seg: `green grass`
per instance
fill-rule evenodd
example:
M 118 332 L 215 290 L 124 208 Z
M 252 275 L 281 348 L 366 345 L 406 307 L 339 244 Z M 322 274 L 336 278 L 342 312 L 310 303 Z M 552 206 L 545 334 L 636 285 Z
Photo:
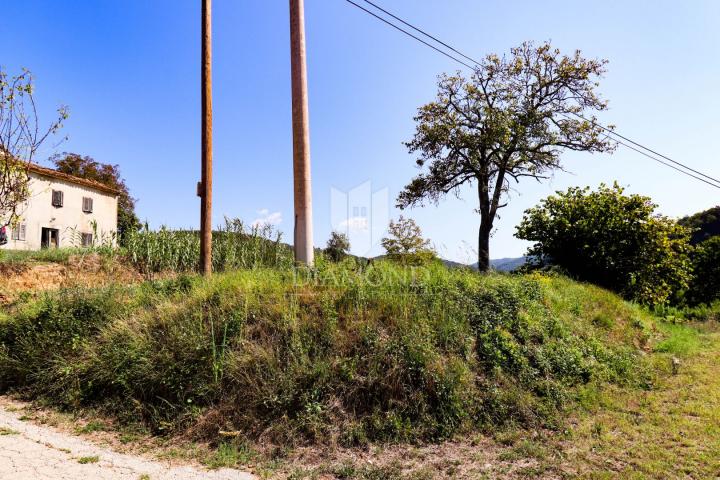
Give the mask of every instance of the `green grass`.
M 715 325 L 699 326 L 682 326 L 665 324 L 660 326 L 667 338 L 651 359 L 656 365 L 653 389 L 637 391 L 614 387 L 603 389 L 601 401 L 578 419 L 566 446 L 572 450 L 571 460 L 561 468 L 575 477 L 592 479 L 609 478 L 649 479 L 654 478 L 715 478 L 720 468 L 720 378 L 717 374 L 717 366 L 720 361 L 720 334 Z M 668 359 L 669 355 L 683 355 L 683 364 L 674 372 Z
M 0 325 L 0 391 L 13 390 L 68 409 L 97 408 L 128 424 L 140 418 L 154 433 L 171 433 L 192 427 L 195 434 L 216 441 L 219 430 L 238 431 L 252 440 L 261 431 L 264 439 L 281 444 L 312 442 L 357 445 L 370 442 L 435 441 L 461 433 L 511 425 L 556 427 L 586 385 L 612 383 L 642 388 L 647 382 L 647 366 L 640 352 L 650 339 L 650 314 L 605 291 L 555 276 L 480 275 L 437 265 L 405 269 L 385 261 L 360 267 L 351 259 L 339 265 L 320 262 L 315 270 L 259 269 L 217 275 L 208 280 L 193 276 L 92 290 L 74 288 L 18 303 Z M 611 319 L 598 322 L 599 314 Z
M 658 343 L 654 349 L 657 352 L 672 354 L 683 357 L 687 357 L 696 353 L 700 350 L 702 342 L 702 336 L 698 330 L 689 325 L 683 324 L 673 324 L 661 322 L 659 325 L 660 331 L 664 334 L 666 338 Z
M 203 462 L 204 465 L 212 469 L 237 467 L 246 465 L 256 458 L 257 454 L 249 447 L 245 444 L 230 443 L 222 442 Z
M 0 436 L 13 435 L 19 434 L 19 432 L 9 428 L 5 427 L 0 427 Z
M 87 434 L 95 432 L 108 430 L 105 424 L 101 422 L 95 421 L 91 421 L 86 424 L 82 426 L 75 428 L 75 434 Z
M 30 263 L 67 263 L 70 257 L 74 255 L 88 254 L 88 249 L 70 248 L 63 248 L 61 249 L 47 249 L 36 251 L 8 250 L 0 250 L 0 265 L 22 265 Z
M 99 462 L 100 458 L 99 456 L 84 456 L 77 459 L 78 463 L 83 464 L 90 464 Z

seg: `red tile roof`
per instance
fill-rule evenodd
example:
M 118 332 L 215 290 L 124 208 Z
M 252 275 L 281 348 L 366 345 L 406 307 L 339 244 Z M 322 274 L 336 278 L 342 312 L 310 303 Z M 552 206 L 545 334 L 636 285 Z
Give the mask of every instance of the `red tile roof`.
M 94 180 L 86 179 L 74 176 L 34 164 L 28 164 L 28 172 L 42 176 L 60 180 L 94 189 L 112 195 L 117 196 L 120 192 L 116 189 Z

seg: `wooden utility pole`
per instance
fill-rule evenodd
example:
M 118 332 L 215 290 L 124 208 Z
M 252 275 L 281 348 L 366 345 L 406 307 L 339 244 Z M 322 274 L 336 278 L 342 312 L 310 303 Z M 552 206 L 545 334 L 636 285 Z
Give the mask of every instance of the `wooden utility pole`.
M 305 37 L 304 0 L 290 0 L 291 63 L 292 85 L 293 152 L 294 194 L 294 249 L 296 262 L 309 265 L 313 264 L 314 259 L 312 217 L 312 205 L 310 151 L 309 116 Z
M 202 31 L 201 66 L 202 128 L 202 165 L 201 180 L 198 193 L 201 198 L 201 238 L 200 267 L 203 274 L 207 276 L 212 273 L 212 82 L 211 61 L 212 57 L 211 40 L 211 0 L 202 0 Z

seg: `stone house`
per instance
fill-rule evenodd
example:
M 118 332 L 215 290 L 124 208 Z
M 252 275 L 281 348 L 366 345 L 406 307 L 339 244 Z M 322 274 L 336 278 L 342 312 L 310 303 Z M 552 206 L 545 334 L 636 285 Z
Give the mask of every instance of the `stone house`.
M 21 219 L 17 226 L 7 228 L 7 237 L 8 243 L 0 248 L 16 250 L 38 250 L 44 248 L 77 247 L 86 247 L 103 243 L 115 243 L 115 234 L 117 230 L 118 198 L 118 191 L 95 181 L 76 177 L 33 164 L 29 168 L 29 198 L 25 205 L 18 209 Z

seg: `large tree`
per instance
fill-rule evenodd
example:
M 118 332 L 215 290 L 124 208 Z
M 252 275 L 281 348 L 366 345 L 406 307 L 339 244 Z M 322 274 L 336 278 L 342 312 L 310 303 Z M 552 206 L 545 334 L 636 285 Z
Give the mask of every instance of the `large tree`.
M 68 111 L 64 106 L 58 109 L 57 118 L 45 128 L 41 127 L 34 97 L 33 78 L 29 71 L 23 70 L 21 74 L 11 77 L 0 67 L 0 228 L 19 221 L 22 207 L 27 200 L 30 193 L 28 187 L 29 178 L 28 169 L 38 150 L 50 135 L 57 132 L 68 115 Z
M 489 55 L 482 61 L 468 80 L 459 74 L 440 76 L 436 100 L 420 108 L 416 117 L 416 134 L 406 145 L 411 153 L 418 153 L 417 165 L 423 171 L 405 187 L 398 197 L 398 207 L 402 209 L 421 204 L 426 200 L 436 203 L 451 192 L 459 195 L 461 186 L 474 184 L 477 189 L 480 219 L 478 242 L 479 270 L 484 271 L 489 268 L 489 240 L 498 211 L 508 203 L 506 197 L 513 181 L 517 183 L 522 178 L 544 179 L 554 170 L 561 168 L 560 155 L 563 150 L 598 152 L 612 151 L 615 147 L 595 120 L 591 112 L 607 109 L 607 104 L 596 92 L 597 82 L 604 72 L 605 60 L 585 59 L 578 50 L 568 57 L 547 43 L 537 46 L 527 41 L 504 57 Z
M 73 153 L 62 153 L 50 158 L 58 171 L 78 177 L 97 181 L 119 191 L 118 202 L 118 236 L 122 245 L 127 233 L 140 229 L 140 223 L 135 211 L 135 199 L 131 196 L 125 181 L 122 177 L 118 165 L 106 164 L 99 162 L 88 156 L 83 156 Z

